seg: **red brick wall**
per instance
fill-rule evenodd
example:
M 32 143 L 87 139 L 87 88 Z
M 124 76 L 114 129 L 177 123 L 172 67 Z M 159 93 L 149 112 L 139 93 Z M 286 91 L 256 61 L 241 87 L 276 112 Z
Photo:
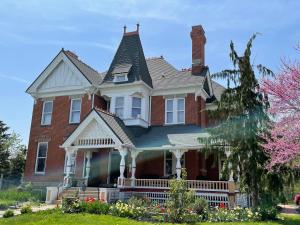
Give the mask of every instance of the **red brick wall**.
M 53 108 L 51 125 L 47 126 L 42 126 L 41 121 L 43 102 L 42 100 L 37 100 L 37 103 L 34 105 L 33 110 L 31 127 L 25 171 L 25 180 L 29 180 L 33 182 L 61 182 L 63 177 L 63 172 L 65 153 L 64 149 L 59 148 L 65 139 L 79 124 L 69 124 L 69 116 L 71 100 L 70 96 L 60 96 L 54 98 L 53 104 Z M 38 142 L 42 141 L 48 141 L 48 150 L 46 164 L 46 170 L 45 175 L 35 175 L 34 172 Z M 91 100 L 89 100 L 87 94 L 82 98 L 81 115 L 81 120 L 91 111 Z
M 165 100 L 163 96 L 152 96 L 151 101 L 151 125 L 162 125 L 164 124 L 164 120 L 165 114 L 164 116 L 165 110 Z
M 98 95 L 94 95 L 94 106 L 95 108 L 99 108 L 105 110 L 107 110 L 107 104 L 105 100 L 103 99 L 104 98 Z
M 143 178 L 152 175 L 160 177 L 164 176 L 164 153 L 161 151 L 145 151 L 141 153 L 138 156 L 136 164 L 137 164 L 136 171 L 136 178 Z

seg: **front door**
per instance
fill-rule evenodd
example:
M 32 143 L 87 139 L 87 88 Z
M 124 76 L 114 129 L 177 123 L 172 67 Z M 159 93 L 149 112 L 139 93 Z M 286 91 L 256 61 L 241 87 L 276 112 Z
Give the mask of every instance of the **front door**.
M 102 150 L 102 149 L 98 152 L 93 152 L 92 154 L 91 163 L 90 176 L 89 174 L 88 186 L 93 187 L 99 187 L 107 185 L 108 169 L 107 171 L 108 161 L 109 152 L 106 150 Z
M 109 180 L 109 184 L 116 184 L 117 182 L 117 180 L 120 175 L 120 163 L 121 157 L 118 151 L 111 151 L 110 154 L 110 160 L 109 169 L 110 173 Z

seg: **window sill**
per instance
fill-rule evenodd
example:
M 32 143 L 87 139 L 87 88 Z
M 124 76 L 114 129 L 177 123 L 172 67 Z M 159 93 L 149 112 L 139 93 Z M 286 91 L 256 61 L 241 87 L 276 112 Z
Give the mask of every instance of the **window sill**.
M 80 122 L 69 122 L 70 125 L 76 125 L 80 124 Z
M 185 125 L 185 122 L 181 122 L 183 123 L 165 123 L 164 126 L 168 126 L 177 125 Z
M 41 176 L 45 175 L 45 172 L 35 172 L 34 175 Z
M 49 127 L 53 124 L 40 124 L 41 127 Z

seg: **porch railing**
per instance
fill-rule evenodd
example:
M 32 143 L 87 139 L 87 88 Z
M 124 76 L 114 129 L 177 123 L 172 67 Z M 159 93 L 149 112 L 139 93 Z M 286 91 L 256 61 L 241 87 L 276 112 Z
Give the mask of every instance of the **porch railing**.
M 170 186 L 170 180 L 166 179 L 139 179 L 123 178 L 119 178 L 118 181 L 118 187 L 129 188 L 133 187 L 136 188 L 142 188 L 161 189 L 168 189 Z M 214 181 L 194 180 L 187 180 L 187 185 L 189 189 L 203 191 L 218 191 L 227 192 L 229 189 L 229 182 L 227 181 Z

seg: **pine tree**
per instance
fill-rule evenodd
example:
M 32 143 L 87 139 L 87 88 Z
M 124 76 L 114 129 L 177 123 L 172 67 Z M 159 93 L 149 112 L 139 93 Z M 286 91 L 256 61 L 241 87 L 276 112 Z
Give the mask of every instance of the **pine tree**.
M 230 58 L 233 64 L 233 69 L 228 69 L 213 75 L 211 77 L 227 79 L 227 88 L 222 95 L 216 110 L 208 112 L 210 116 L 218 125 L 207 130 L 211 138 L 199 139 L 207 144 L 208 149 L 217 151 L 220 153 L 226 153 L 229 155 L 224 167 L 227 172 L 227 176 L 232 171 L 235 178 L 239 175 L 241 186 L 246 191 L 252 195 L 252 202 L 255 207 L 258 204 L 259 194 L 263 192 L 270 183 L 271 176 L 265 168 L 265 164 L 268 158 L 261 146 L 262 140 L 260 134 L 267 131 L 269 120 L 266 110 L 268 106 L 267 97 L 261 94 L 255 74 L 255 69 L 251 62 L 251 53 L 252 43 L 257 35 L 255 33 L 248 42 L 243 55 L 239 56 L 235 50 L 233 42 L 230 43 Z M 258 71 L 261 75 L 273 74 L 270 70 L 261 65 L 257 65 Z M 216 146 L 221 143 L 221 147 Z M 276 178 L 272 177 L 273 182 Z
M 1 121 L 0 122 L 0 174 L 4 174 L 5 177 L 9 172 L 10 168 L 9 157 L 10 155 L 9 150 L 7 144 L 8 138 L 9 140 L 9 135 L 7 132 L 9 128 Z

